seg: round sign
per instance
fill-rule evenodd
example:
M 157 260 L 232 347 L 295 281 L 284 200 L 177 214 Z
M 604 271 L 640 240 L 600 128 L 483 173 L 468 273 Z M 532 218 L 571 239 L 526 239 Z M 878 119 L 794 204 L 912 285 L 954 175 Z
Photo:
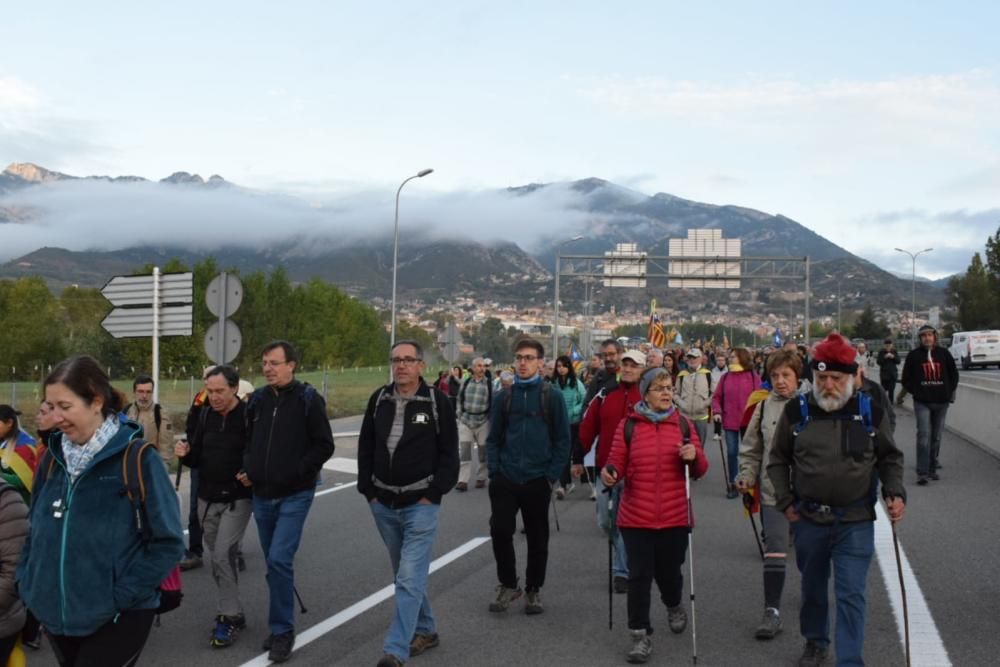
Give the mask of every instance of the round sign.
M 239 353 L 242 342 L 242 336 L 238 326 L 233 321 L 226 319 L 224 332 L 218 322 L 213 323 L 206 333 L 204 344 L 205 351 L 210 360 L 217 364 L 225 364 L 231 362 Z
M 210 281 L 206 291 L 206 305 L 210 313 L 218 317 L 228 317 L 235 313 L 241 304 L 243 296 L 243 285 L 237 276 L 226 273 L 221 273 Z

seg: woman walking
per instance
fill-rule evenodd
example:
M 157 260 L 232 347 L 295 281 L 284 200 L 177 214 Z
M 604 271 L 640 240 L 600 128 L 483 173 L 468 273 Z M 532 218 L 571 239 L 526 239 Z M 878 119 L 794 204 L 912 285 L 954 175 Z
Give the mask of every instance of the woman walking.
M 579 437 L 579 426 L 583 411 L 586 388 L 576 376 L 572 363 L 568 355 L 562 355 L 555 360 L 555 372 L 552 382 L 553 388 L 561 393 L 566 405 L 568 417 L 570 424 L 571 448 L 571 457 L 567 461 L 559 484 L 555 490 L 556 498 L 561 500 L 576 487 L 570 474 L 570 462 L 580 450 Z
M 727 498 L 735 498 L 739 495 L 735 485 L 735 477 L 737 473 L 741 422 L 750 394 L 760 387 L 760 376 L 752 370 L 752 358 L 747 348 L 734 348 L 729 354 L 728 359 L 729 363 L 728 370 L 720 379 L 713 393 L 712 408 L 714 421 L 721 422 L 724 432 L 727 452 L 728 476 Z

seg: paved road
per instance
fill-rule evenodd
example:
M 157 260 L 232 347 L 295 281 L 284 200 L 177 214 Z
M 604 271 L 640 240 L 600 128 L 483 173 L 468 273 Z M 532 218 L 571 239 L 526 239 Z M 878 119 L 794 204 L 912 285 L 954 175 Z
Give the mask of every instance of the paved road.
M 621 665 L 627 644 L 625 596 L 613 596 L 614 630 L 608 630 L 607 551 L 593 519 L 594 505 L 580 488 L 558 507 L 562 532 L 552 532 L 548 579 L 544 591 L 546 614 L 527 618 L 518 607 L 503 615 L 486 611 L 495 581 L 495 569 L 488 539 L 488 495 L 483 491 L 447 495 L 443 507 L 434 558 L 462 552 L 431 575 L 429 591 L 440 626 L 441 646 L 411 661 L 415 665 Z M 1000 524 L 995 518 L 1000 461 L 948 433 L 942 449 L 943 480 L 924 488 L 913 486 L 913 420 L 906 412 L 900 416 L 898 437 L 906 453 L 910 501 L 906 519 L 899 527 L 900 540 L 952 665 L 990 665 L 1000 653 L 1000 589 L 998 585 Z M 352 486 L 355 439 L 344 437 L 311 512 L 296 567 L 297 584 L 310 611 L 298 618 L 300 644 L 291 665 L 373 665 L 381 655 L 382 637 L 392 614 L 388 560 L 367 508 Z M 771 643 L 757 643 L 751 635 L 762 608 L 761 567 L 749 524 L 736 502 L 724 499 L 718 445 L 712 440 L 708 450 L 713 468 L 693 489 L 697 525 L 694 540 L 699 665 L 794 666 L 801 647 L 795 623 L 798 595 L 798 572 L 790 565 L 784 603 L 786 631 Z M 217 667 L 267 664 L 258 647 L 267 632 L 263 561 L 252 526 L 245 541 L 248 569 L 241 584 L 250 626 L 231 649 L 214 650 L 207 645 L 215 606 L 210 571 L 202 569 L 186 574 L 184 606 L 162 618 L 162 626 L 153 630 L 141 664 Z M 868 665 L 904 665 L 899 632 L 887 589 L 897 576 L 891 556 L 884 572 L 876 562 L 870 575 L 866 654 Z M 670 635 L 663 606 L 654 605 L 654 665 L 683 664 L 691 661 L 691 634 Z M 949 664 L 920 662 L 933 654 L 925 636 L 918 636 L 913 664 Z M 30 656 L 32 665 L 55 665 L 49 648 Z M 336 420 L 337 432 L 357 430 L 357 421 Z M 311 628 L 322 624 L 326 630 L 305 646 Z M 912 581 L 908 589 L 912 614 L 919 596 Z M 519 537 L 519 559 L 523 570 L 523 539 Z

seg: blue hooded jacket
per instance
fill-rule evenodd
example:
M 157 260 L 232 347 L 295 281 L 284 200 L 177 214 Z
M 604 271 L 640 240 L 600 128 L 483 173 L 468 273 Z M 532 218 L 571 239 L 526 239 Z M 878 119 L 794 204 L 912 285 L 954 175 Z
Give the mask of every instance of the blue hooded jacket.
M 487 464 L 490 478 L 499 473 L 516 485 L 544 477 L 551 483 L 559 479 L 569 459 L 570 447 L 570 432 L 566 404 L 559 392 L 551 388 L 548 392 L 550 424 L 547 424 L 541 407 L 542 384 L 540 380 L 532 383 L 516 383 L 495 395 L 491 411 L 491 422 L 487 443 Z M 503 406 L 507 392 L 511 392 L 510 414 L 505 416 Z
M 50 438 L 49 454 L 40 462 L 35 481 L 30 517 L 31 527 L 17 571 L 20 596 L 42 625 L 55 635 L 88 636 L 123 611 L 159 607 L 158 586 L 183 556 L 184 547 L 178 502 L 167 472 L 154 446 L 143 453 L 141 461 L 147 519 L 152 537 L 144 543 L 140 534 L 133 505 L 124 492 L 123 459 L 126 446 L 132 438 L 141 438 L 141 426 L 127 421 L 71 484 L 67 471 L 58 432 Z M 61 513 L 53 507 L 59 501 Z

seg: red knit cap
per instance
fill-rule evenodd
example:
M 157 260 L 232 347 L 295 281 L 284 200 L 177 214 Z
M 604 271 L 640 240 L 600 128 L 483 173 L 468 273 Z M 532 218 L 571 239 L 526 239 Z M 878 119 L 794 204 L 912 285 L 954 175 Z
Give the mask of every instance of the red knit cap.
M 854 375 L 859 367 L 856 361 L 857 353 L 847 340 L 839 334 L 832 333 L 814 347 L 811 364 L 812 369 L 820 371 L 834 371 Z

